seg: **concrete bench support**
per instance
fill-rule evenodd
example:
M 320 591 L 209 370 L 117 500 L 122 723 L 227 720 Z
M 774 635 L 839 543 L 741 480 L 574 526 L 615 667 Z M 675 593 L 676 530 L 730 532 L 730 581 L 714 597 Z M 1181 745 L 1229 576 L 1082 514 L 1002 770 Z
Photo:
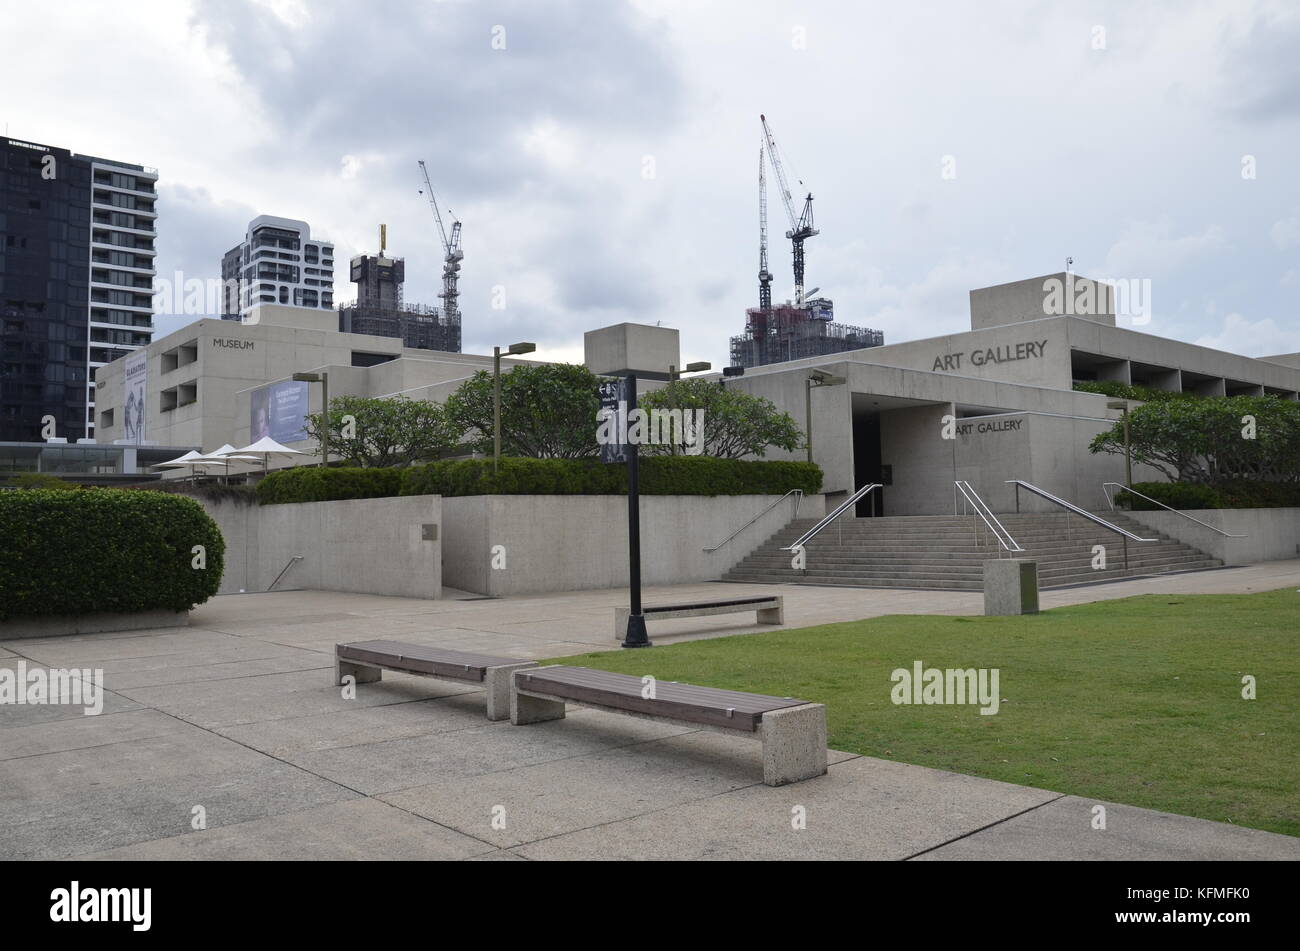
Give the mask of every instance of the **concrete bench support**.
M 760 729 L 762 748 L 764 784 L 771 786 L 779 786 L 822 775 L 827 772 L 827 733 L 825 707 L 821 704 L 807 704 L 763 713 Z
M 1039 613 L 1039 587 L 1036 561 L 1025 559 L 996 559 L 983 562 L 985 616 L 1007 616 Z

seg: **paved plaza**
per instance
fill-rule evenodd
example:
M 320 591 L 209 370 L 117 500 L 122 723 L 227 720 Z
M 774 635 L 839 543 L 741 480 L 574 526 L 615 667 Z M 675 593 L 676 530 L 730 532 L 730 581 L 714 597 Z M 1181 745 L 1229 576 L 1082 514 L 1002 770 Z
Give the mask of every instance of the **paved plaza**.
M 480 690 L 391 672 L 347 701 L 331 683 L 332 649 L 337 642 L 381 637 L 531 659 L 613 647 L 612 614 L 626 592 L 602 590 L 490 600 L 452 591 L 436 601 L 312 591 L 220 596 L 195 610 L 187 628 L 0 642 L 0 666 L 103 668 L 107 693 L 101 716 L 83 716 L 80 707 L 0 705 L 0 858 L 591 859 L 1300 859 L 1300 839 L 1109 803 L 1106 831 L 1090 826 L 1092 800 L 832 750 L 828 775 L 786 787 L 763 786 L 759 745 L 748 739 L 572 707 L 566 719 L 520 727 L 485 721 Z M 785 596 L 787 628 L 899 613 L 980 614 L 980 593 L 781 586 L 697 584 L 647 590 L 646 603 L 749 593 Z M 1300 586 L 1300 560 L 1045 592 L 1044 608 L 1146 593 L 1232 593 Z M 761 630 L 743 615 L 654 622 L 650 634 L 659 643 Z M 191 827 L 199 806 L 207 829 Z M 807 828 L 792 828 L 798 806 Z

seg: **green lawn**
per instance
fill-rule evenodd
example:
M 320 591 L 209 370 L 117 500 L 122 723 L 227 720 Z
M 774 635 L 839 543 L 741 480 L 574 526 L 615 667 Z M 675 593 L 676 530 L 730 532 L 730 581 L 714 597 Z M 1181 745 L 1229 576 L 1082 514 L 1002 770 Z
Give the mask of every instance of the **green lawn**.
M 828 706 L 829 745 L 835 749 L 1300 836 L 1300 740 L 1296 720 L 1300 701 L 1300 594 L 1291 588 L 1251 595 L 1151 595 L 1050 610 L 1038 615 L 1012 618 L 900 616 L 630 650 L 585 654 L 549 661 L 822 702 Z M 893 704 L 891 672 L 920 660 L 928 668 L 999 668 L 1002 703 L 997 715 L 981 715 L 977 706 Z M 1242 678 L 1249 673 L 1257 680 L 1257 700 L 1242 699 Z

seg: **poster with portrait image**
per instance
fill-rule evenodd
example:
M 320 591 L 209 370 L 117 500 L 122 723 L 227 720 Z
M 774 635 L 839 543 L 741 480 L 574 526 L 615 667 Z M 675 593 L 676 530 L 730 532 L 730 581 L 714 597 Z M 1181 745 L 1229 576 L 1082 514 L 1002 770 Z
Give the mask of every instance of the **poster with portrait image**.
M 143 445 L 145 437 L 145 407 L 148 353 L 141 350 L 130 354 L 125 358 L 124 371 L 123 438 L 129 444 Z
M 307 382 L 286 381 L 265 386 L 250 392 L 250 442 L 255 442 L 267 436 L 282 444 L 306 439 L 306 416 L 309 411 L 309 391 Z

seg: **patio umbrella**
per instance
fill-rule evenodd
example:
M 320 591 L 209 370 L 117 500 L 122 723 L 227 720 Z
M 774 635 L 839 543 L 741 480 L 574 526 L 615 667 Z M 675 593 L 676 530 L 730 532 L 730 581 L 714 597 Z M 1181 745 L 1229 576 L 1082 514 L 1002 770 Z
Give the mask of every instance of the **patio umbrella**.
M 267 470 L 270 455 L 306 455 L 307 453 L 284 446 L 270 437 L 266 436 L 250 445 L 234 451 L 242 455 L 260 457 L 263 464 L 263 472 Z
M 195 468 L 210 461 L 196 450 L 191 450 L 179 457 L 159 463 L 153 464 L 150 468 L 189 468 L 191 478 L 195 477 Z

